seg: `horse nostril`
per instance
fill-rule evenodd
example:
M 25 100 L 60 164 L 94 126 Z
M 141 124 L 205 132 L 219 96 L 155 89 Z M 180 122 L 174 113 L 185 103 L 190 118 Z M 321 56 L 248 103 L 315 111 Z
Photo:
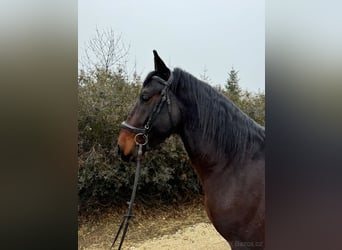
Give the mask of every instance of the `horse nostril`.
M 119 144 L 117 144 L 117 151 L 120 156 L 121 150 Z

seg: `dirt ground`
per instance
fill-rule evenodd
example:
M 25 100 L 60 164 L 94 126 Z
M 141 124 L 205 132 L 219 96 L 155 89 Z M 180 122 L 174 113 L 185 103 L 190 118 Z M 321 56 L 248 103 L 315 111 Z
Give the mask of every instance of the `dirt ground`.
M 133 250 L 145 250 L 149 249 L 156 250 L 198 250 L 229 250 L 230 248 L 228 244 L 217 232 L 209 221 L 205 213 L 202 200 L 197 199 L 191 203 L 175 207 L 166 206 L 153 209 L 147 209 L 138 206 L 134 208 L 134 212 L 135 216 L 131 222 L 122 249 Z M 97 250 L 104 249 L 109 250 L 125 209 L 107 209 L 92 215 L 86 215 L 79 216 L 78 242 L 80 250 Z M 117 249 L 117 245 L 112 249 Z

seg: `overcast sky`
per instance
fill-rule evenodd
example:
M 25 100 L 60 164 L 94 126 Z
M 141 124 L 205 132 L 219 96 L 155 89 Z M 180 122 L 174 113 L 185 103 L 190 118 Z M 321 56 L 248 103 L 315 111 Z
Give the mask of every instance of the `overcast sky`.
M 84 50 L 85 44 L 95 33 L 96 27 L 100 30 L 112 28 L 116 33 L 121 33 L 124 41 L 131 46 L 130 50 L 128 68 L 133 68 L 135 60 L 138 73 L 142 73 L 143 79 L 149 71 L 153 70 L 153 57 L 152 50 L 156 49 L 164 61 L 171 67 L 179 67 L 198 77 L 206 69 L 212 85 L 223 85 L 227 79 L 229 70 L 233 67 L 239 71 L 240 85 L 245 89 L 253 91 L 264 90 L 265 76 L 265 8 L 263 0 L 181 0 L 164 1 L 150 0 L 139 1 L 135 0 L 78 0 L 78 32 L 79 54 Z

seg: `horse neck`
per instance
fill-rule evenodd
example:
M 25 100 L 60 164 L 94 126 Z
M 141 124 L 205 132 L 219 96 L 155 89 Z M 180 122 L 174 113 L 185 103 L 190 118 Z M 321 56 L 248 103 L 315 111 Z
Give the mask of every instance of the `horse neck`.
M 201 181 L 203 187 L 205 188 L 207 182 L 210 176 L 215 176 L 225 173 L 248 171 L 249 162 L 253 158 L 263 158 L 263 143 L 253 146 L 253 148 L 246 149 L 245 153 L 239 152 L 236 154 L 231 153 L 227 148 L 220 148 L 215 142 L 208 139 L 209 138 L 202 137 L 201 132 L 201 128 L 196 128 L 196 124 L 199 120 L 188 120 L 189 124 L 185 124 L 179 133 L 189 157 L 193 168 L 195 169 Z M 215 127 L 216 130 L 223 129 L 219 127 Z
M 206 123 L 203 128 L 203 117 L 200 117 L 202 108 L 196 100 L 191 100 L 187 94 L 193 89 L 186 89 L 187 84 L 183 84 L 183 89 L 177 94 L 181 103 L 181 110 L 183 115 L 182 119 L 183 123 L 180 127 L 179 133 L 193 165 L 204 165 L 208 168 L 215 166 L 224 158 L 226 165 L 239 161 L 244 160 L 261 148 L 264 140 L 264 129 L 249 118 L 233 104 L 219 96 L 223 100 L 219 100 L 218 103 L 222 102 L 222 106 L 218 105 L 215 110 L 211 110 L 204 115 L 210 120 L 210 116 L 220 115 L 223 117 L 231 117 L 216 123 Z M 231 134 L 221 134 L 217 131 L 228 131 L 229 123 L 228 119 L 232 119 L 236 123 L 242 123 L 236 125 L 236 130 L 228 132 Z M 247 141 L 240 141 L 231 139 L 232 136 L 239 136 Z M 207 130 L 209 135 L 206 137 L 202 130 Z M 240 148 L 238 153 L 233 147 Z M 251 126 L 251 131 L 246 127 Z M 236 145 L 239 143 L 244 145 Z M 240 156 L 243 156 L 243 160 Z

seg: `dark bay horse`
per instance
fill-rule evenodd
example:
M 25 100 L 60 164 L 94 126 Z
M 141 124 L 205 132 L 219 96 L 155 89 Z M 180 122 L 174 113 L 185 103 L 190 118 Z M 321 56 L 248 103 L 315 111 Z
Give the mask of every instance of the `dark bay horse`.
M 122 123 L 118 141 L 119 151 L 123 159 L 137 158 L 136 140 L 140 143 L 147 143 L 146 147 L 151 148 L 159 144 L 172 134 L 177 134 L 181 137 L 192 164 L 200 179 L 204 191 L 206 212 L 217 231 L 228 241 L 232 249 L 264 249 L 265 193 L 265 129 L 245 114 L 227 98 L 208 85 L 183 70 L 176 68 L 171 72 L 154 50 L 154 56 L 155 70 L 149 73 L 143 83 L 139 98 L 126 121 Z

